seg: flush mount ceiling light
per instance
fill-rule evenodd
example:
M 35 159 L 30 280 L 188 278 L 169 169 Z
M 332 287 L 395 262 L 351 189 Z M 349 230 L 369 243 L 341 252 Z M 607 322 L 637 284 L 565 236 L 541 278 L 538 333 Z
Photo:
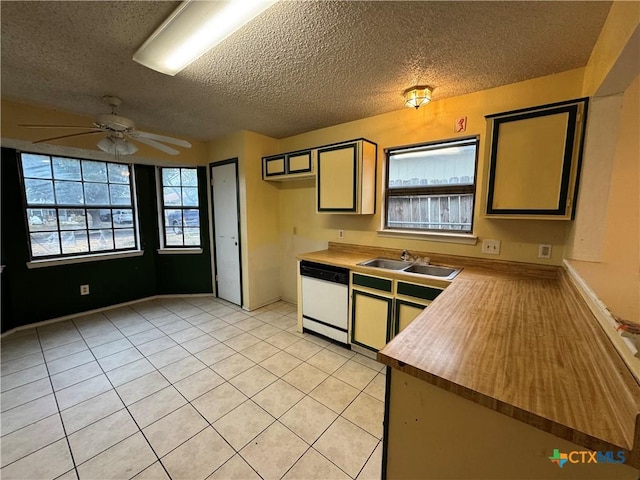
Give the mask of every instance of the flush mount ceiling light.
M 422 105 L 429 103 L 431 100 L 432 92 L 432 88 L 428 86 L 414 86 L 405 90 L 403 94 L 405 101 L 405 105 L 408 107 L 418 108 Z
M 162 73 L 173 76 L 230 35 L 274 4 L 276 1 L 253 0 L 195 1 L 189 0 L 183 2 L 146 41 L 133 56 L 133 60 L 147 67 Z

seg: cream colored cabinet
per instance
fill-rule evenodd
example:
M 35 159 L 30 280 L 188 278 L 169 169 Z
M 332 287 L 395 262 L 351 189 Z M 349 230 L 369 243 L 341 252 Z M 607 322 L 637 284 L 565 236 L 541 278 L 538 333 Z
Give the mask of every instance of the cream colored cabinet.
M 397 281 L 396 285 L 394 301 L 394 317 L 393 328 L 391 338 L 401 332 L 407 326 L 441 293 L 443 289 L 419 284 L 410 283 L 402 281 Z
M 314 168 L 315 150 L 302 150 L 293 152 L 270 156 L 262 158 L 263 180 L 276 181 L 298 180 L 303 179 L 314 178 Z
M 377 351 L 384 347 L 389 340 L 399 333 L 410 323 L 442 292 L 443 288 L 357 273 L 353 272 L 351 284 L 352 289 L 351 322 L 351 343 L 373 351 Z
M 325 146 L 317 149 L 317 174 L 316 178 L 317 196 L 317 212 L 322 213 L 345 214 L 374 214 L 376 205 L 376 179 L 377 145 L 365 139 L 360 139 L 343 143 Z
M 491 144 L 489 168 L 489 179 L 486 210 L 487 217 L 570 220 L 574 217 L 583 148 L 588 98 L 575 100 L 487 116 L 491 133 Z
M 391 335 L 393 299 L 393 281 L 389 279 L 353 273 L 352 276 L 351 343 L 374 351 L 378 351 L 385 346 Z

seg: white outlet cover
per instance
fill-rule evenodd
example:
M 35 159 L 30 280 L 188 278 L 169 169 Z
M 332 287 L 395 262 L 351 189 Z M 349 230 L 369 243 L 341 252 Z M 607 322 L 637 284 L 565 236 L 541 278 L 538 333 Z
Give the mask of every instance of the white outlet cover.
M 552 245 L 548 244 L 539 244 L 538 257 L 539 258 L 551 259 L 552 248 Z
M 482 243 L 482 253 L 494 255 L 500 255 L 500 244 L 501 244 L 500 240 L 489 239 L 485 239 Z

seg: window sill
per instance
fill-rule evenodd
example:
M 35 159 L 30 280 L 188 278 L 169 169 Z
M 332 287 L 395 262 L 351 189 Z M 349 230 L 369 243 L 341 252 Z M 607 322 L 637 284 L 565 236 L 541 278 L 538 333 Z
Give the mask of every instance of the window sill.
M 97 261 L 116 259 L 142 256 L 145 252 L 141 250 L 137 250 L 133 251 L 128 251 L 89 255 L 39 260 L 34 260 L 26 263 L 28 269 L 33 269 L 47 267 L 59 266 Z
M 157 253 L 161 255 L 186 254 L 203 254 L 203 249 L 199 247 L 193 248 L 162 248 L 157 250 Z
M 459 244 L 476 245 L 477 243 L 478 237 L 472 234 L 442 233 L 403 230 L 386 229 L 376 231 L 380 237 L 405 238 L 409 238 L 425 240 L 437 242 L 455 243 Z

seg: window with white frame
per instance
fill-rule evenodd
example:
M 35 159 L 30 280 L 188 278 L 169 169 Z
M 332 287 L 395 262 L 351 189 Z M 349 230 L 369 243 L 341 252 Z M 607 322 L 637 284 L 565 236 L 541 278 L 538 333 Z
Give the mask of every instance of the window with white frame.
M 162 242 L 164 247 L 201 247 L 200 224 L 200 216 L 198 190 L 198 173 L 196 168 L 159 168 L 162 193 Z
M 397 230 L 472 233 L 475 193 L 478 138 L 474 137 L 387 149 L 387 172 L 385 228 Z
M 31 258 L 41 259 L 98 254 L 139 249 L 131 165 L 21 152 L 20 157 Z

